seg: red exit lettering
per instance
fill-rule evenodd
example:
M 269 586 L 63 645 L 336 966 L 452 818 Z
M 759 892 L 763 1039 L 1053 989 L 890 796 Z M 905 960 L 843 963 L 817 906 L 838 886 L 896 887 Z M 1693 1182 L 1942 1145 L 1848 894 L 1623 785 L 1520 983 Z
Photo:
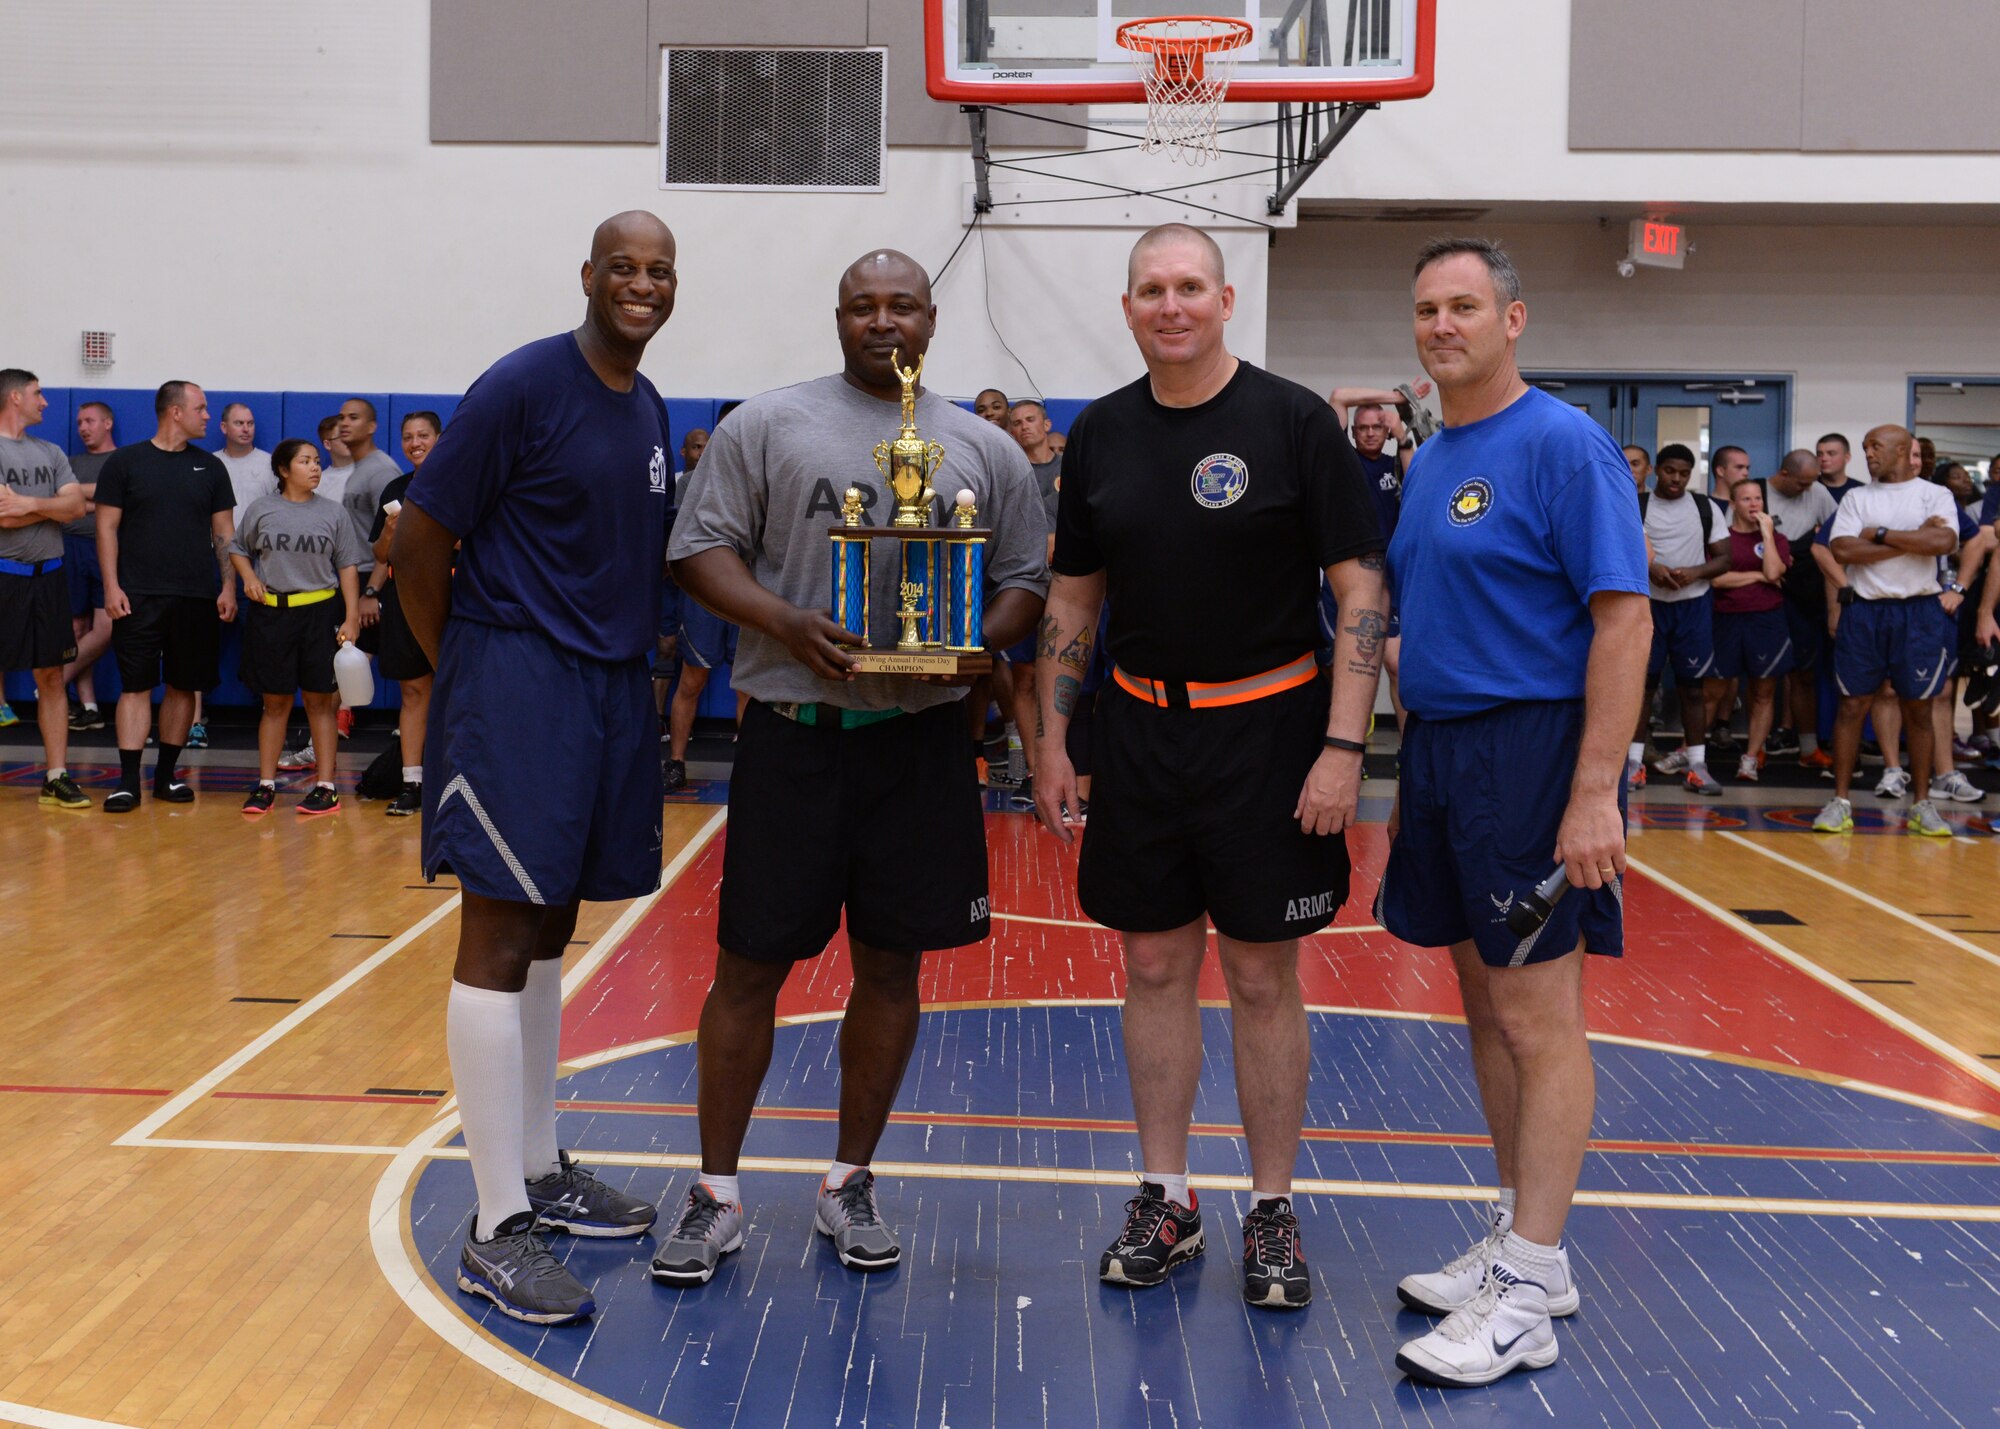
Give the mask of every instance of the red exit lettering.
M 1678 254 L 1682 230 L 1678 226 L 1648 222 L 1645 226 L 1643 236 L 1644 251 L 1667 256 Z

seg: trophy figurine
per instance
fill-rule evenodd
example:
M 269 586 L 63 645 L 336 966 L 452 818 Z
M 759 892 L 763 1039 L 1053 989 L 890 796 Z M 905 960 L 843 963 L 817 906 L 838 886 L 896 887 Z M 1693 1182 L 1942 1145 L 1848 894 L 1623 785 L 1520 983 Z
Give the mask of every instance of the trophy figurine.
M 991 532 L 976 527 L 975 494 L 969 489 L 956 492 L 953 523 L 943 527 L 930 524 L 936 495 L 932 480 L 944 460 L 944 446 L 919 435 L 916 424 L 917 387 L 925 362 L 904 368 L 899 351 L 892 357 L 901 385 L 901 415 L 897 437 L 878 443 L 872 455 L 894 505 L 887 528 L 864 525 L 864 494 L 855 486 L 844 492 L 841 523 L 832 527 L 831 606 L 835 619 L 853 636 L 854 670 L 865 673 L 971 676 L 990 671 L 992 660 L 983 647 L 984 545 Z M 873 541 L 898 541 L 895 619 L 898 629 L 892 649 L 869 646 Z

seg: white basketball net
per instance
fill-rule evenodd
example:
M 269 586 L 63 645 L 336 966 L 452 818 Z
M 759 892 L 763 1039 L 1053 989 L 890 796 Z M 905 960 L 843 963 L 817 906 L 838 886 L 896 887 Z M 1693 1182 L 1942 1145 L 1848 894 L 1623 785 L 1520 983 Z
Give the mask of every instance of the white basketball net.
M 1148 110 L 1144 152 L 1166 153 L 1170 158 L 1200 167 L 1218 155 L 1217 131 L 1219 114 L 1234 68 L 1237 50 L 1252 38 L 1247 24 L 1218 18 L 1167 17 L 1124 28 L 1118 36 L 1119 43 L 1134 51 L 1134 62 L 1144 89 Z

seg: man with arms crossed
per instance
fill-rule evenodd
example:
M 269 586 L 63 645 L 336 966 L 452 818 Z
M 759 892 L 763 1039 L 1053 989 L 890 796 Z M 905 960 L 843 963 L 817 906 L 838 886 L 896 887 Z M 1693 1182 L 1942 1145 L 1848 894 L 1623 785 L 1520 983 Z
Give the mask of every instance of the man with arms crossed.
M 870 1161 L 916 1041 L 921 954 L 984 941 L 989 930 L 986 850 L 979 792 L 964 744 L 963 688 L 853 671 L 847 643 L 887 644 L 897 606 L 896 545 L 880 542 L 872 555 L 871 632 L 847 632 L 830 615 L 830 525 L 839 524 L 845 490 L 858 487 L 872 524 L 886 524 L 894 505 L 871 453 L 900 429 L 901 367 L 915 365 L 934 339 L 936 316 L 926 272 L 902 253 L 881 249 L 856 260 L 840 277 L 835 315 L 844 371 L 752 398 L 714 431 L 672 533 L 673 574 L 687 596 L 742 628 L 735 682 L 747 695 L 731 784 L 714 979 L 698 1024 L 700 1170 L 650 1271 L 668 1285 L 702 1285 L 743 1241 L 745 1206 L 738 1184 L 739 1155 L 772 1053 L 776 1000 L 795 966 L 822 955 L 845 915 L 854 980 L 840 1036 L 840 1105 L 835 1156 L 818 1190 L 814 1224 L 846 1267 L 870 1272 L 897 1265 L 902 1248 L 878 1210 Z M 914 415 L 919 432 L 945 449 L 933 482 L 942 503 L 972 489 L 987 540 L 984 643 L 992 648 L 1019 640 L 1040 612 L 1045 577 L 1044 523 L 1024 455 L 1006 432 L 920 387 Z
M 1243 1221 L 1246 1301 L 1283 1310 L 1307 1305 L 1313 1289 L 1289 1195 L 1306 1101 L 1309 1037 L 1297 971 L 1298 939 L 1330 924 L 1349 892 L 1349 861 L 1342 831 L 1353 821 L 1386 624 L 1380 530 L 1361 469 L 1332 409 L 1310 391 L 1236 359 L 1223 340 L 1235 299 L 1216 243 L 1199 229 L 1170 223 L 1143 234 L 1130 254 L 1124 312 L 1148 372 L 1079 415 L 1065 457 L 1052 590 L 1037 642 L 1042 701 L 1036 803 L 1043 824 L 1070 843 L 1079 793 L 1065 742 L 1107 594 L 1113 675 L 1098 704 L 1090 817 L 1078 874 L 1078 898 L 1089 917 L 1122 933 L 1128 983 L 1122 1029 L 1144 1167 L 1123 1229 L 1099 1261 L 1104 1282 L 1152 1287 L 1205 1246 L 1198 1200 L 1188 1185 L 1187 1139 L 1204 1054 L 1197 985 L 1212 920 L 1230 1000 L 1237 1092 L 1252 1164 L 1251 1206 Z M 1329 683 L 1316 664 L 1318 589 L 1329 579 L 1343 614 Z
M 1388 562 L 1406 633 L 1403 693 L 1409 711 L 1391 850 L 1375 911 L 1391 934 L 1423 948 L 1450 947 L 1467 1017 L 1474 1073 L 1498 1163 L 1500 1199 L 1484 1236 L 1438 1272 L 1405 1277 L 1397 1294 L 1412 1309 L 1447 1317 L 1434 1331 L 1401 1347 L 1396 1364 L 1413 1378 L 1449 1386 L 1484 1385 L 1520 1366 L 1547 1367 L 1558 1357 L 1550 1316 L 1573 1313 L 1579 1300 L 1561 1241 L 1593 1116 L 1594 1072 L 1584 1024 L 1584 953 L 1622 953 L 1623 746 L 1639 712 L 1650 633 L 1647 564 L 1629 464 L 1607 434 L 1584 413 L 1522 382 L 1514 351 L 1527 319 L 1514 264 L 1497 246 L 1483 239 L 1438 239 L 1421 252 L 1414 287 L 1416 348 L 1442 395 L 1444 430 L 1416 454 Z M 1559 864 L 1571 889 L 1540 928 L 1523 939 L 1508 930 L 1505 915 Z
M 561 960 L 583 900 L 612 901 L 651 893 L 662 875 L 661 790 L 649 672 L 672 501 L 667 415 L 656 389 L 638 370 L 646 345 L 670 317 L 677 289 L 675 238 L 655 215 L 633 210 L 599 224 L 580 275 L 588 311 L 580 328 L 531 343 L 502 358 L 474 383 L 405 494 L 390 555 L 410 631 L 435 669 L 424 752 L 422 858 L 426 878 L 456 872 L 464 899 L 446 1023 L 449 1054 L 479 1205 L 459 1260 L 458 1285 L 518 1320 L 554 1325 L 593 1313 L 594 1297 L 548 1250 L 540 1226 L 596 1237 L 641 1236 L 655 1220 L 654 1207 L 603 1183 L 558 1149 L 554 1095 L 562 1008 Z M 548 713 L 548 725 L 519 717 L 529 703 Z

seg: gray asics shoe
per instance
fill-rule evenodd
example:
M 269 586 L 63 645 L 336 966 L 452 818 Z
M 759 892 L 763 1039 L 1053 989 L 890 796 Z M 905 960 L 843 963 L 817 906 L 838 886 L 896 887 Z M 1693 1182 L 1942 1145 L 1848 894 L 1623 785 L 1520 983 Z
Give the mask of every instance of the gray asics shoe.
M 1854 826 L 1850 800 L 1836 796 L 1830 799 L 1813 821 L 1812 828 L 1814 832 L 1831 833 L 1852 833 Z
M 833 1189 L 822 1183 L 816 1211 L 816 1228 L 833 1240 L 840 1261 L 851 1269 L 870 1271 L 892 1267 L 900 1261 L 900 1247 L 893 1234 L 880 1217 L 876 1205 L 872 1171 L 864 1168 L 851 1174 L 842 1186 Z
M 1982 791 L 1970 782 L 1962 772 L 1955 771 L 1948 774 L 1937 776 L 1930 781 L 1928 792 L 1932 801 L 1942 798 L 1957 802 L 1972 803 L 1980 802 L 1984 796 Z
M 1670 775 L 1683 774 L 1693 766 L 1685 746 L 1655 760 L 1652 766 L 1657 772 Z
M 1683 775 L 1684 787 L 1690 792 L 1705 796 L 1719 796 L 1723 794 L 1723 787 L 1712 775 L 1704 763 L 1690 765 Z
M 558 1151 L 560 1169 L 524 1184 L 529 1202 L 543 1226 L 587 1237 L 611 1238 L 643 1235 L 658 1218 L 653 1205 L 609 1186 L 575 1163 L 566 1151 Z
M 651 1262 L 651 1276 L 662 1283 L 680 1286 L 699 1286 L 712 1278 L 722 1256 L 742 1248 L 742 1206 L 718 1201 L 699 1178 L 690 1191 L 677 1226 Z
M 486 1298 L 512 1319 L 535 1324 L 560 1324 L 590 1316 L 596 1309 L 592 1293 L 556 1259 L 536 1229 L 532 1211 L 507 1218 L 487 1242 L 469 1235 L 462 1251 L 457 1283 L 461 1290 Z
M 1927 799 L 1913 804 L 1906 822 L 1906 832 L 1916 835 L 1948 839 L 1954 836 L 1951 826 L 1942 819 L 1933 803 Z
M 1910 793 L 1910 776 L 1902 767 L 1885 767 L 1874 789 L 1875 796 L 1886 799 L 1901 799 Z

